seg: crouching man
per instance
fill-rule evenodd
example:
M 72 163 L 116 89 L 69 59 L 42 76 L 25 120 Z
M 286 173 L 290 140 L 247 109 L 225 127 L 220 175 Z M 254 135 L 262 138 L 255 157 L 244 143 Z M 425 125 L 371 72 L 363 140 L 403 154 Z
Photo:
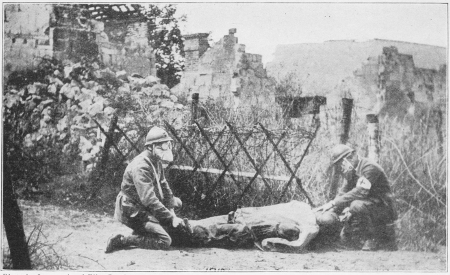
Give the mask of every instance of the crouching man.
M 175 209 L 181 208 L 182 203 L 180 199 L 174 196 L 165 177 L 162 164 L 173 161 L 172 146 L 172 140 L 166 131 L 156 126 L 151 128 L 146 137 L 145 145 L 145 149 L 142 153 L 135 157 L 125 170 L 121 186 L 121 190 L 116 199 L 115 212 L 115 218 L 122 223 L 134 231 L 131 236 L 116 235 L 108 240 L 105 253 L 109 253 L 132 246 L 147 249 L 168 249 L 172 243 L 172 239 L 167 232 L 168 227 L 177 227 L 183 224 L 183 220 L 175 215 Z
M 370 251 L 376 250 L 382 242 L 385 249 L 392 250 L 396 250 L 395 235 L 393 223 L 398 217 L 394 208 L 390 185 L 384 170 L 376 163 L 368 159 L 359 157 L 354 149 L 346 145 L 340 144 L 333 148 L 332 153 L 332 162 L 344 176 L 345 182 L 338 195 L 334 199 L 322 206 L 316 209 L 316 218 L 319 225 L 325 225 L 329 226 L 340 222 L 338 217 L 344 211 L 345 220 L 356 219 L 361 227 L 364 243 L 362 250 Z M 351 230 L 347 226 L 352 224 L 347 222 L 341 233 L 341 240 L 345 242 L 352 235 Z

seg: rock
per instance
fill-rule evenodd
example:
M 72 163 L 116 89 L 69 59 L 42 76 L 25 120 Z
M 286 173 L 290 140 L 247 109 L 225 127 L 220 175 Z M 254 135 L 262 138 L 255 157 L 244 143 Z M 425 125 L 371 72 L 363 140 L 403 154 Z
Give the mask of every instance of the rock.
M 170 97 L 169 97 L 172 102 L 176 103 L 178 101 L 178 97 L 174 95 L 170 95 Z
M 184 107 L 184 105 L 177 103 L 174 105 L 175 109 L 182 110 Z
M 152 116 L 154 117 L 158 117 L 164 114 L 164 110 L 162 109 L 159 109 L 155 110 L 153 113 L 152 111 Z
M 151 105 L 147 108 L 150 109 L 148 110 L 152 112 L 158 109 L 159 109 L 159 105 Z
M 104 110 L 105 115 L 109 117 L 113 115 L 115 113 L 115 109 L 111 107 L 106 107 Z
M 145 78 L 147 84 L 151 86 L 152 86 L 159 83 L 160 81 L 160 79 L 154 76 L 150 76 L 152 75 L 149 76 Z
M 123 80 L 127 80 L 128 78 L 127 72 L 123 70 L 121 71 L 116 72 L 116 77 L 119 79 Z
M 103 111 L 103 102 L 97 102 L 95 103 L 89 107 L 89 111 L 88 111 L 91 116 L 94 116 L 99 113 Z
M 170 97 L 170 91 L 168 90 L 163 90 L 162 92 L 162 96 L 166 97 Z
M 174 108 L 174 103 L 172 101 L 166 100 L 164 102 L 163 100 L 160 104 L 160 106 L 166 108 L 170 109 Z
M 141 92 L 145 94 L 147 96 L 148 96 L 152 95 L 152 91 L 150 87 L 145 87 L 141 89 Z

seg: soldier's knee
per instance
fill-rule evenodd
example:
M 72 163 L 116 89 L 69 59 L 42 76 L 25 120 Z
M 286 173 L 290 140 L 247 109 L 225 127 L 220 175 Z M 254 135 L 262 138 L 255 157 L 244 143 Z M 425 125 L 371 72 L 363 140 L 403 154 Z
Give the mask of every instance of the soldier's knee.
M 364 201 L 356 200 L 352 202 L 351 203 L 349 208 L 350 213 L 355 214 L 368 214 L 368 209 Z

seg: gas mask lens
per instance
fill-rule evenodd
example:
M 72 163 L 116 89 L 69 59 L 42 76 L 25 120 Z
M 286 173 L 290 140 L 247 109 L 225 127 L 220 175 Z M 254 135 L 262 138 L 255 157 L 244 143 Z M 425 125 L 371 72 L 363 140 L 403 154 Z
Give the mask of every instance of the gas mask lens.
M 154 151 L 155 155 L 157 155 L 160 159 L 163 162 L 168 163 L 173 161 L 172 147 L 172 143 L 169 141 L 170 142 L 166 142 L 156 145 L 155 144 Z
M 173 146 L 171 141 L 168 141 L 156 146 L 159 149 L 164 151 L 169 150 L 170 150 L 174 147 Z

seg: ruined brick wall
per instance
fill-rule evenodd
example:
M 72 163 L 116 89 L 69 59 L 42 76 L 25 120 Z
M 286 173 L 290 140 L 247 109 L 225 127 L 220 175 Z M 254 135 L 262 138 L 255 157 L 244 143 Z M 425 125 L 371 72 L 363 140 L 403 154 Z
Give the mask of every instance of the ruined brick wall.
M 370 58 L 363 65 L 361 69 L 356 71 L 355 75 L 368 86 L 377 85 L 376 94 L 375 96 L 377 101 L 374 111 L 381 111 L 394 114 L 405 115 L 412 103 L 418 102 L 429 107 L 438 106 L 445 106 L 446 100 L 446 66 L 444 63 L 439 69 L 419 68 L 415 66 L 413 55 L 399 53 L 396 47 L 393 46 L 389 47 L 384 47 L 381 55 L 377 59 L 377 63 L 375 58 Z
M 50 58 L 54 57 L 60 60 L 69 59 L 77 63 L 82 56 L 100 57 L 104 64 L 115 70 L 125 70 L 130 73 L 137 73 L 143 76 L 156 75 L 155 58 L 151 48 L 148 44 L 147 37 L 147 24 L 143 22 L 129 22 L 122 20 L 103 22 L 89 18 L 89 14 L 84 14 L 79 6 L 66 4 L 7 4 L 5 8 L 4 48 L 5 64 L 4 76 L 8 75 L 11 71 L 35 67 L 40 61 L 40 57 L 46 56 Z M 109 41 L 118 32 L 125 33 L 123 41 Z
M 15 70 L 19 70 L 36 66 L 40 61 L 40 57 L 48 56 L 52 57 L 52 42 L 49 35 L 49 29 L 50 17 L 52 9 L 52 5 L 46 4 L 24 5 L 25 4 L 4 4 L 4 35 L 3 39 L 4 61 L 4 76 Z
M 238 44 L 238 38 L 235 37 L 236 29 L 230 29 L 229 34 L 208 48 L 206 43 L 208 35 L 203 33 L 185 36 L 185 70 L 182 76 L 180 83 L 172 89 L 176 93 L 189 96 L 193 93 L 199 93 L 201 98 L 212 98 L 221 100 L 230 106 L 240 102 L 241 105 L 252 106 L 258 105 L 270 106 L 274 101 L 274 80 L 267 77 L 266 71 L 263 67 L 261 55 L 246 53 L 244 44 Z M 271 101 L 269 97 L 273 97 Z

